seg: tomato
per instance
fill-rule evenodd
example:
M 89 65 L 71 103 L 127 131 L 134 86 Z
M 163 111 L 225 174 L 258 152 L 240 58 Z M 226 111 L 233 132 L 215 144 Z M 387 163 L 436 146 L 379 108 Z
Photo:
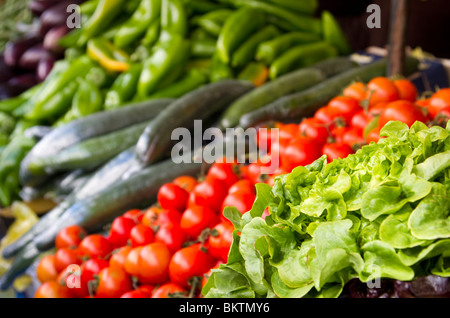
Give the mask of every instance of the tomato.
M 129 291 L 123 294 L 120 298 L 151 298 L 149 293 L 146 292 L 141 290 L 131 290 L 133 291 Z
M 219 213 L 221 208 L 222 203 L 228 192 L 228 187 L 226 183 L 222 180 L 210 178 L 199 183 L 190 194 L 189 202 L 188 206 L 197 205 L 206 206 Z
M 136 221 L 128 217 L 122 216 L 114 219 L 110 228 L 109 233 L 108 240 L 116 247 L 120 247 L 126 245 L 128 241 L 131 231 L 136 225 Z
M 234 226 L 228 221 L 223 221 L 214 227 L 212 234 L 208 237 L 208 250 L 211 255 L 218 259 L 222 260 L 223 262 L 227 262 L 228 256 L 229 251 L 233 240 L 233 236 Z
M 203 275 L 202 282 L 202 289 L 205 286 L 209 278 L 212 274 L 212 270 L 214 269 L 218 269 L 220 265 L 224 263 L 223 261 L 219 260 L 214 267 L 211 268 L 208 272 Z
M 89 285 L 93 284 L 91 283 L 97 279 L 95 278 L 100 272 L 100 271 L 109 266 L 109 262 L 103 259 L 90 259 L 86 261 L 81 265 L 81 281 L 80 288 L 74 288 L 70 291 L 76 293 L 80 298 L 89 294 Z
M 251 209 L 255 200 L 256 196 L 254 193 L 244 192 L 243 192 L 238 191 L 233 193 L 226 195 L 228 196 L 224 199 L 222 207 L 222 212 L 225 207 L 231 206 L 235 207 L 243 214 Z
M 333 141 L 336 142 L 342 142 L 344 134 L 350 129 L 346 126 L 338 125 L 331 130 L 331 136 Z M 329 142 L 331 142 L 330 140 Z
M 179 225 L 181 220 L 182 214 L 182 212 L 173 209 L 169 209 L 167 210 L 163 210 L 158 214 L 156 220 L 149 226 L 152 227 L 157 227 L 171 224 L 175 224 Z
M 369 113 L 374 116 L 377 115 L 381 114 L 381 112 L 383 112 L 389 103 L 390 102 L 381 102 L 374 105 L 369 108 Z
M 98 275 L 98 285 L 96 291 L 96 296 L 100 298 L 118 298 L 125 293 L 132 290 L 132 280 L 130 275 L 121 269 L 115 268 L 111 268 L 107 267 L 107 268 L 102 269 Z
M 416 87 L 410 80 L 406 79 L 398 79 L 393 81 L 393 82 L 397 89 L 399 94 L 399 99 L 406 100 L 413 102 L 417 99 L 418 95 L 418 91 Z
M 171 282 L 169 282 L 162 285 L 155 289 L 152 295 L 152 298 L 171 298 L 179 296 L 183 296 L 187 298 L 188 292 L 186 289 L 179 285 Z
M 128 255 L 132 249 L 132 247 L 127 245 L 126 245 L 114 251 L 109 261 L 109 267 L 114 268 L 119 268 L 124 269 L 125 263 Z
M 286 149 L 285 156 L 283 159 L 283 166 L 289 173 L 293 169 L 298 166 L 304 166 L 310 164 L 319 158 L 322 154 L 321 149 L 322 145 L 320 145 L 310 138 L 304 137 L 298 137 L 291 142 Z
M 326 143 L 329 135 L 327 127 L 321 122 L 318 119 L 314 118 L 307 118 L 302 121 L 299 126 L 300 135 L 307 137 L 313 138 L 317 143 L 324 144 Z
M 354 114 L 361 110 L 361 106 L 359 104 L 358 100 L 351 97 L 345 96 L 337 96 L 329 101 L 328 106 L 332 113 L 338 113 L 338 116 L 344 119 L 345 123 L 349 124 Z
M 79 226 L 75 225 L 74 226 L 70 226 L 63 229 L 58 233 L 55 239 L 55 245 L 57 249 L 62 248 L 66 248 L 77 247 L 81 241 L 87 234 L 85 230 Z
M 187 234 L 189 238 L 194 239 L 198 237 L 204 229 L 213 227 L 219 222 L 219 218 L 215 211 L 206 206 L 197 206 L 193 205 L 186 210 L 183 214 L 180 223 L 180 228 Z
M 58 249 L 54 255 L 54 263 L 55 269 L 59 272 L 60 272 L 68 266 L 72 264 L 77 265 L 81 265 L 82 261 L 82 260 L 79 256 L 77 249 L 69 248 L 60 248 L 62 249 Z
M 278 123 L 276 127 L 277 129 L 278 127 L 279 137 L 279 141 L 281 142 L 286 141 L 288 142 L 293 138 L 297 137 L 299 133 L 298 129 L 298 125 L 293 123 L 289 124 L 284 124 Z
M 141 223 L 146 226 L 152 227 L 155 221 L 157 220 L 160 213 L 163 210 L 155 206 L 153 206 L 148 209 L 145 212 L 142 219 Z
M 327 162 L 332 162 L 333 160 L 341 158 L 345 158 L 349 155 L 353 153 L 353 150 L 349 145 L 342 142 L 338 142 L 336 143 L 332 143 L 326 144 L 323 148 L 323 155 L 324 153 L 327 157 Z
M 353 148 L 351 149 L 360 148 L 366 141 L 361 131 L 357 129 L 353 128 L 351 128 L 344 133 L 342 137 L 342 142 Z
M 354 115 L 351 120 L 350 127 L 355 129 L 361 132 L 363 131 L 373 118 L 373 115 L 369 114 L 365 110 L 361 110 Z
M 228 188 L 233 184 L 239 180 L 239 179 L 236 173 L 237 169 L 235 164 L 233 164 L 222 162 L 215 162 L 211 167 L 209 170 L 206 178 L 209 179 L 215 179 L 223 181 L 226 185 L 227 189 Z
M 63 286 L 55 281 L 48 281 L 39 286 L 39 287 L 36 291 L 34 297 L 37 298 L 71 298 L 71 294 L 68 288 Z
M 200 243 L 197 243 L 190 246 L 182 248 L 175 253 L 170 260 L 169 269 L 170 280 L 174 283 L 181 285 L 182 287 L 189 288 L 191 278 L 204 275 L 210 268 L 214 266 L 217 261 L 211 254 L 205 251 Z
M 266 176 L 262 174 L 262 168 L 264 167 L 268 167 L 270 164 L 263 163 L 259 158 L 256 162 L 251 163 L 247 165 L 245 170 L 243 173 L 248 180 L 254 184 L 262 182 L 266 177 Z M 276 148 L 275 143 L 272 147 L 273 149 L 274 145 Z M 228 196 L 228 191 L 227 194 Z
M 133 276 L 139 276 L 139 263 L 140 253 L 143 247 L 144 246 L 137 246 L 139 247 L 132 248 L 128 253 L 125 260 L 124 266 L 124 270 L 128 273 Z
M 366 99 L 370 100 L 369 101 L 369 107 L 381 102 L 391 102 L 399 99 L 399 94 L 398 90 L 393 81 L 386 77 L 376 77 L 369 81 L 367 85 Z
M 169 278 L 169 265 L 171 257 L 171 253 L 167 246 L 159 242 L 155 242 L 147 245 L 143 247 L 139 254 L 139 273 L 141 277 L 143 277 L 148 284 L 160 284 L 166 282 Z
M 135 221 L 135 223 L 141 223 L 145 212 L 139 209 L 133 209 L 128 211 L 123 214 L 123 217 L 131 219 Z
M 150 227 L 140 224 L 136 224 L 133 228 L 130 233 L 130 239 L 132 247 L 134 247 L 146 245 L 151 243 L 154 239 L 154 232 Z
M 186 208 L 187 201 L 189 196 L 189 192 L 179 186 L 172 183 L 167 183 L 162 186 L 159 190 L 157 195 L 157 199 L 160 205 L 164 209 L 174 209 L 182 211 Z
M 439 111 L 444 108 L 450 106 L 450 88 L 445 88 L 441 89 L 436 92 L 430 97 L 428 107 L 429 113 L 432 118 L 435 118 Z
M 369 144 L 372 142 L 378 143 L 377 142 L 379 141 L 380 137 L 380 129 L 377 127 L 369 132 L 366 137 L 366 143 Z
M 81 271 L 75 267 L 71 265 L 69 265 L 69 266 L 62 270 L 59 274 L 56 280 L 56 282 L 65 287 L 68 288 L 70 293 L 71 297 L 77 298 L 79 294 L 76 290 L 81 288 L 81 285 L 79 286 L 80 281 L 81 277 Z
M 146 293 L 150 296 L 151 296 L 155 288 L 155 286 L 146 284 L 147 285 L 141 285 L 136 289 L 139 291 Z
M 356 81 L 346 87 L 343 91 L 343 95 L 346 96 L 353 98 L 359 102 L 363 101 L 366 96 L 366 86 L 363 82 L 357 81 Z
M 270 152 L 271 151 L 272 139 L 272 132 L 270 128 L 262 127 L 257 130 L 256 143 L 259 149 L 266 152 Z
M 194 188 L 198 183 L 198 180 L 195 178 L 191 176 L 181 176 L 174 179 L 173 183 L 178 186 L 182 188 L 188 192 L 192 192 Z
M 420 108 L 411 102 L 403 100 L 399 100 L 388 104 L 383 112 L 380 114 L 378 127 L 381 129 L 387 122 L 392 121 L 400 121 L 408 125 L 409 127 L 416 121 L 426 122 L 426 118 Z
M 334 120 L 340 116 L 340 114 L 337 110 L 336 108 L 332 108 L 327 105 L 326 106 L 319 108 L 315 113 L 313 117 L 314 118 L 318 121 L 324 124 L 328 124 L 329 125 L 329 129 L 332 129 L 332 125 Z
M 108 239 L 99 234 L 92 234 L 87 236 L 80 242 L 79 247 L 80 254 L 87 257 L 92 258 L 104 258 L 108 256 L 113 250 L 113 246 Z
M 231 194 L 235 192 L 245 192 L 254 194 L 256 193 L 255 186 L 250 180 L 247 179 L 243 179 L 236 182 L 229 188 L 228 193 L 229 194 Z
M 436 122 L 442 126 L 445 127 L 446 124 L 450 118 L 450 106 L 448 106 L 441 109 L 440 109 L 435 118 Z
M 42 257 L 37 266 L 36 273 L 38 280 L 42 283 L 43 283 L 56 280 L 56 279 L 58 275 L 58 271 L 56 270 L 55 261 L 55 256 L 53 255 L 47 255 L 43 257 Z
M 188 239 L 188 235 L 181 229 L 180 225 L 176 224 L 167 224 L 169 225 L 164 225 L 159 228 L 155 235 L 155 242 L 159 242 L 165 244 L 168 248 L 171 253 L 172 254 L 182 247 L 182 246 Z

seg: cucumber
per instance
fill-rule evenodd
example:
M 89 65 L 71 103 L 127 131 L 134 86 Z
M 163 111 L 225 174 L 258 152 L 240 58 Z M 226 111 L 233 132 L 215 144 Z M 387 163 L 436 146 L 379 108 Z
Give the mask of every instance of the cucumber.
M 257 125 L 269 121 L 299 120 L 304 117 L 312 116 L 319 108 L 328 103 L 331 99 L 337 95 L 348 85 L 353 81 L 357 79 L 361 81 L 366 82 L 375 77 L 380 76 L 386 76 L 386 71 L 387 63 L 386 59 L 381 59 L 368 65 L 360 66 L 329 78 L 321 83 L 301 92 L 285 96 L 261 108 L 242 116 L 240 120 L 240 127 L 245 128 Z M 412 58 L 407 58 L 406 61 L 407 68 L 411 73 L 417 69 L 418 61 Z
M 146 128 L 136 145 L 136 154 L 139 160 L 145 165 L 160 160 L 170 148 L 171 140 L 171 135 L 174 129 L 182 127 L 189 129 L 193 128 L 194 120 L 207 120 L 213 115 L 227 107 L 236 99 L 250 91 L 254 86 L 251 82 L 238 80 L 225 80 L 215 83 L 205 85 L 185 95 L 170 105 L 155 118 Z
M 84 140 L 112 132 L 131 125 L 145 121 L 154 117 L 166 106 L 174 99 L 157 99 L 159 100 L 146 101 L 141 103 L 125 105 L 121 108 L 110 111 L 99 112 L 74 121 L 53 130 L 42 139 L 38 143 L 27 155 L 21 163 L 20 174 L 20 179 L 23 186 L 37 186 L 41 185 L 47 181 L 49 177 L 47 174 L 37 175 L 31 174 L 27 168 L 29 163 L 37 158 L 52 156 L 58 153 L 64 149 Z
M 202 169 L 202 163 L 186 163 L 176 164 L 170 159 L 148 166 L 135 173 L 127 179 L 113 184 L 102 191 L 83 200 L 77 202 L 70 207 L 59 219 L 54 222 L 50 228 L 33 239 L 34 244 L 41 250 L 45 250 L 51 247 L 54 243 L 55 237 L 60 230 L 68 226 L 75 225 L 79 225 L 89 232 L 93 232 L 97 231 L 130 208 L 138 208 L 147 206 L 155 201 L 159 188 L 164 184 L 171 181 L 181 175 L 189 175 L 197 178 Z

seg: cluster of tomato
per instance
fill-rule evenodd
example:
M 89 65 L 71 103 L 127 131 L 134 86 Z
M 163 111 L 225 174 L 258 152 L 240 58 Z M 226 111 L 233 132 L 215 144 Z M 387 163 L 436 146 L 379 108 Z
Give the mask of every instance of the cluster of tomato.
M 243 213 L 250 210 L 256 196 L 254 184 L 248 180 L 238 178 L 240 165 L 226 162 L 213 164 L 204 178 L 198 179 L 188 176 L 182 176 L 159 188 L 157 204 L 145 210 L 131 210 L 113 220 L 107 235 L 87 234 L 81 227 L 73 226 L 63 229 L 56 238 L 56 252 L 41 259 L 37 268 L 37 278 L 42 282 L 34 297 L 49 298 L 62 297 L 141 298 L 201 297 L 200 291 L 212 269 L 227 261 L 229 250 L 232 242 L 234 227 L 221 213 L 225 206 L 235 206 Z
M 377 142 L 380 138 L 380 130 L 389 121 L 401 121 L 411 126 L 415 121 L 419 121 L 431 124 L 442 124 L 447 122 L 450 117 L 450 88 L 441 89 L 426 98 L 419 98 L 416 86 L 409 79 L 392 79 L 385 77 L 377 77 L 366 83 L 356 81 L 346 87 L 342 94 L 330 100 L 328 104 L 318 110 L 312 117 L 306 118 L 299 123 L 277 123 L 273 126 L 267 128 L 278 128 L 278 138 L 274 141 L 271 129 L 259 130 L 257 141 L 259 147 L 265 149 L 270 157 L 268 160 L 261 160 L 246 166 L 247 174 L 255 182 L 266 182 L 272 185 L 276 176 L 291 172 L 293 168 L 310 164 L 321 156 L 326 155 L 329 162 L 338 158 L 344 158 L 353 153 L 362 146 L 371 142 Z M 263 166 L 271 166 L 276 155 L 280 167 L 269 176 L 260 174 Z

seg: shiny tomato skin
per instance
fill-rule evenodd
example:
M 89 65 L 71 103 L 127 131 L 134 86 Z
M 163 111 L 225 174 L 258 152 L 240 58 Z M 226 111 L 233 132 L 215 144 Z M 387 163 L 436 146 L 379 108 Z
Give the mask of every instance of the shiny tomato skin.
M 115 268 L 113 269 L 108 267 L 103 269 L 102 269 L 98 275 L 98 285 L 96 291 L 96 296 L 100 298 L 119 298 L 125 293 L 133 289 L 131 276 L 122 269 Z
M 386 77 L 376 77 L 368 82 L 367 87 L 366 99 L 370 100 L 369 101 L 369 106 L 372 106 L 378 103 L 383 102 L 391 102 L 395 101 L 399 99 L 399 94 L 398 90 L 393 81 Z
M 189 238 L 194 239 L 198 237 L 205 228 L 211 228 L 216 225 L 219 221 L 219 217 L 215 211 L 206 206 L 196 206 L 194 205 L 185 210 L 180 221 L 180 226 L 183 231 L 187 234 Z
M 179 186 L 172 183 L 167 183 L 162 186 L 159 190 L 157 195 L 157 199 L 160 205 L 164 209 L 174 209 L 179 211 L 183 211 L 186 207 L 187 201 L 189 196 L 189 192 Z
M 45 255 L 47 256 L 42 257 L 38 263 L 37 267 L 36 272 L 37 277 L 40 282 L 43 283 L 56 280 L 56 279 L 58 275 L 58 270 L 56 270 L 55 261 L 55 256 L 53 255 Z
M 247 179 L 241 179 L 233 184 L 229 189 L 228 191 L 228 195 L 233 193 L 236 192 L 246 192 L 254 194 L 256 194 L 256 191 L 254 183 Z
M 198 183 L 198 180 L 195 178 L 191 176 L 182 176 L 175 178 L 173 182 L 176 185 L 182 188 L 188 192 L 192 192 L 194 188 Z
M 174 253 L 181 248 L 184 243 L 188 240 L 188 235 L 181 229 L 180 225 L 176 224 L 167 224 L 169 225 L 164 225 L 159 228 L 155 235 L 155 242 L 160 242 L 167 246 L 167 247 L 172 255 Z
M 189 207 L 193 205 L 206 206 L 219 213 L 222 205 L 222 203 L 228 192 L 228 187 L 226 183 L 222 180 L 211 178 L 212 179 L 207 179 L 198 184 L 190 195 L 188 206 Z
M 404 123 L 408 125 L 409 127 L 417 121 L 425 122 L 428 120 L 420 108 L 411 102 L 403 100 L 399 100 L 388 104 L 383 112 L 379 115 L 379 122 L 378 126 L 380 130 L 382 128 L 390 121 L 399 121 Z
M 228 188 L 234 183 L 239 180 L 238 176 L 237 176 L 235 168 L 236 166 L 233 164 L 228 163 L 224 162 L 215 162 L 211 167 L 209 170 L 206 178 L 209 179 L 215 179 L 223 181 L 226 185 L 227 189 Z
M 136 221 L 128 217 L 122 216 L 118 217 L 112 222 L 108 237 L 109 241 L 116 247 L 120 247 L 126 245 L 129 239 L 130 234 L 132 229 L 136 226 Z
M 72 226 L 70 226 L 63 229 L 58 233 L 55 239 L 55 246 L 57 249 L 62 248 L 68 248 L 77 247 L 82 240 L 87 234 L 85 230 L 81 227 L 76 225 Z
M 163 284 L 155 289 L 152 294 L 152 298 L 172 298 L 177 296 L 178 295 L 182 296 L 187 297 L 188 293 L 187 289 L 177 284 L 170 282 L 166 282 L 168 283 Z
M 58 249 L 55 253 L 55 259 L 54 261 L 55 265 L 55 269 L 59 272 L 60 272 L 68 266 L 73 264 L 74 265 L 81 265 L 82 261 L 82 260 L 79 256 L 77 249 L 65 248 L 60 248 L 62 249 Z
M 406 100 L 413 102 L 418 98 L 418 91 L 416 87 L 410 80 L 406 79 L 398 79 L 393 81 L 393 82 L 397 89 L 399 93 L 399 99 Z
M 440 110 L 446 107 L 450 106 L 450 88 L 442 88 L 433 94 L 430 98 L 428 104 L 428 109 L 430 116 L 434 119 Z
M 302 121 L 299 126 L 299 131 L 301 136 L 309 137 L 313 139 L 320 144 L 325 144 L 329 136 L 329 133 L 327 127 L 321 122 L 315 118 L 307 118 Z
M 238 191 L 227 195 L 223 202 L 222 208 L 222 212 L 225 207 L 231 206 L 235 207 L 243 214 L 251 209 L 256 198 L 256 197 L 255 193 L 243 192 Z
M 125 263 L 128 255 L 133 248 L 130 246 L 126 245 L 124 246 L 119 248 L 115 250 L 114 251 L 110 259 L 109 260 L 109 267 L 114 268 L 119 268 L 124 269 Z
M 362 109 L 357 100 L 351 97 L 345 96 L 336 96 L 328 102 L 328 107 L 335 113 L 339 113 L 338 117 L 343 118 L 346 124 L 349 124 L 353 115 Z
M 349 145 L 342 142 L 337 142 L 339 143 L 332 143 L 326 144 L 323 148 L 323 154 L 327 155 L 327 160 L 328 162 L 332 162 L 333 160 L 346 158 L 349 155 L 353 153 L 353 150 Z
M 147 245 L 143 247 L 139 254 L 139 272 L 140 276 L 144 278 L 147 284 L 161 284 L 165 282 L 169 279 L 169 265 L 171 257 L 171 253 L 167 246 L 159 242 L 155 242 Z
M 295 167 L 308 165 L 318 159 L 322 154 L 321 149 L 322 145 L 316 143 L 313 139 L 304 137 L 298 137 L 291 142 L 286 149 L 285 156 L 282 160 L 282 164 L 286 171 L 292 171 Z
M 233 236 L 234 226 L 228 221 L 223 221 L 214 227 L 215 233 L 210 235 L 208 239 L 208 250 L 215 258 L 219 259 L 224 262 L 227 262 L 229 251 L 233 240 Z
M 131 246 L 134 247 L 141 246 L 149 244 L 154 241 L 154 233 L 153 229 L 149 227 L 142 224 L 136 224 L 132 229 L 130 233 L 130 238 Z
M 39 286 L 35 293 L 34 298 L 71 298 L 71 294 L 68 288 L 63 286 L 57 282 L 55 281 L 48 281 Z
M 360 102 L 363 101 L 366 96 L 366 86 L 363 82 L 357 81 L 356 81 L 347 86 L 343 91 L 343 95 L 346 96 L 353 98 Z
M 108 239 L 99 234 L 91 234 L 87 236 L 80 242 L 79 247 L 80 255 L 91 258 L 105 258 L 111 253 L 113 249 L 112 245 Z

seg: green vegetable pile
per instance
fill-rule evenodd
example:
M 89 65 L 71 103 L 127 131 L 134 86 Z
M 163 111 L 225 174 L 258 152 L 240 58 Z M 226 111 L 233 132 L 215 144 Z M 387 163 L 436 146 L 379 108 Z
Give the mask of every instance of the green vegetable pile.
M 257 184 L 257 198 L 251 210 L 243 215 L 233 208 L 229 208 L 224 212 L 235 226 L 234 239 L 227 264 L 223 264 L 213 273 L 202 291 L 206 297 L 275 297 L 288 298 L 311 297 L 338 297 L 349 280 L 355 278 L 363 282 L 375 282 L 379 278 L 406 281 L 429 274 L 450 277 L 450 237 L 450 124 L 445 128 L 434 126 L 428 128 L 425 124 L 417 122 L 410 127 L 399 122 L 389 122 L 381 131 L 383 137 L 378 144 L 371 143 L 345 159 L 336 160 L 328 164 L 324 156 L 310 165 L 297 167 L 289 174 L 277 177 L 273 187 L 263 184 Z M 271 214 L 264 219 L 260 218 L 267 206 Z

